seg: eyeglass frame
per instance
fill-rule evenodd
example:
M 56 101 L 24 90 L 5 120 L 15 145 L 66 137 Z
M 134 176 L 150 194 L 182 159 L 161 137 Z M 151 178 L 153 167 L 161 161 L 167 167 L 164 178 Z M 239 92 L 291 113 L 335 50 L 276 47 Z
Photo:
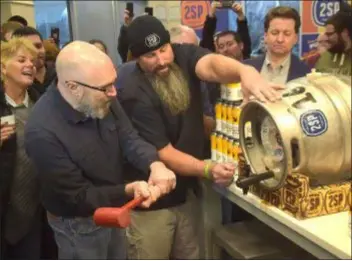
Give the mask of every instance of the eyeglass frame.
M 111 85 L 114 89 L 113 83 L 109 83 L 105 85 L 97 87 L 93 86 L 83 83 L 76 81 L 70 80 L 72 81 L 65 81 L 66 85 L 67 84 L 70 82 L 72 82 L 87 88 L 95 90 L 102 92 L 106 94 L 108 93 L 108 89 Z

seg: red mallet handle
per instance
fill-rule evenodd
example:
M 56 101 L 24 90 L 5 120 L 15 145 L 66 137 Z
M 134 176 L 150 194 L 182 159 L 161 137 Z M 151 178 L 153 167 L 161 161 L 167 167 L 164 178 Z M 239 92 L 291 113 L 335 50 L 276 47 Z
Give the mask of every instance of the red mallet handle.
M 130 223 L 130 211 L 142 203 L 144 199 L 142 198 L 137 198 L 130 201 L 121 207 L 119 208 L 108 207 L 104 208 L 97 208 L 93 216 L 93 217 L 95 224 L 99 226 L 110 227 L 126 228 Z

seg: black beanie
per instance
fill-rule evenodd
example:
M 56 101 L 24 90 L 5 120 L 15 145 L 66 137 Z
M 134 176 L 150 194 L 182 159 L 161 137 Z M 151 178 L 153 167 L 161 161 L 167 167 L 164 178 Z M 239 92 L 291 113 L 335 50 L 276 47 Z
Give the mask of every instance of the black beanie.
M 158 49 L 162 46 L 170 42 L 170 35 L 160 20 L 150 15 L 144 15 L 138 17 L 134 19 L 130 25 L 128 26 L 127 35 L 129 45 L 129 49 L 131 52 L 133 57 L 136 58 L 147 53 Z

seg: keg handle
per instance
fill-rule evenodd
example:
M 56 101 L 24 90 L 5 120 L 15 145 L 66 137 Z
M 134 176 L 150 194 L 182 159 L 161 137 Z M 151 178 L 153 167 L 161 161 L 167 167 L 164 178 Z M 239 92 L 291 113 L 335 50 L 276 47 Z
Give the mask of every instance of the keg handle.
M 274 177 L 274 173 L 271 171 L 266 172 L 258 174 L 253 174 L 250 170 L 250 168 L 248 164 L 245 164 L 244 168 L 243 169 L 243 175 L 239 176 L 239 177 L 236 182 L 236 186 L 242 189 L 243 190 L 243 194 L 245 195 L 248 193 L 249 189 L 250 186 L 258 183 L 264 180 L 266 180 Z

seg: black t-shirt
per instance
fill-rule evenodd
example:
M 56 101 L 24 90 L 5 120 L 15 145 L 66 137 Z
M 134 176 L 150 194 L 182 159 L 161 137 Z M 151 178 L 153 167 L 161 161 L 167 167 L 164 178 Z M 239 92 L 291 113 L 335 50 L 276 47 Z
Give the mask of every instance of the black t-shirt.
M 203 158 L 204 135 L 202 97 L 199 78 L 196 76 L 195 69 L 198 60 L 210 52 L 207 50 L 194 45 L 186 45 L 172 44 L 176 64 L 181 68 L 185 76 L 188 80 L 191 98 L 190 107 L 184 112 L 174 117 L 169 110 L 161 101 L 146 77 L 138 65 L 124 77 L 124 82 L 120 82 L 120 88 L 118 96 L 121 104 L 130 118 L 139 135 L 152 144 L 159 150 L 163 148 L 170 143 L 177 149 L 199 159 Z M 177 184 L 176 189 L 153 204 L 150 209 L 158 209 L 172 207 L 181 204 L 185 202 L 188 188 L 194 187 L 197 183 L 197 179 L 193 177 L 188 177 L 177 175 Z M 138 179 L 146 179 L 133 166 L 126 164 L 124 172 L 126 181 L 132 181 Z M 124 71 L 122 67 L 120 74 Z

